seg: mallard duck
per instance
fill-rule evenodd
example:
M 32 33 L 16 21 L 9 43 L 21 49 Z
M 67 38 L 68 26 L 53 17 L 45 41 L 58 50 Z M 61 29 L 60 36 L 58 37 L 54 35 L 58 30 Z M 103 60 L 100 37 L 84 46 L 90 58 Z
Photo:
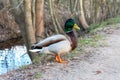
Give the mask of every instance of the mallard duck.
M 32 45 L 31 50 L 28 51 L 32 52 L 45 53 L 50 53 L 54 54 L 53 53 L 55 54 L 55 58 L 57 62 L 62 63 L 66 63 L 67 61 L 61 59 L 60 55 L 64 53 L 66 53 L 73 50 L 77 47 L 77 38 L 75 34 L 74 33 L 73 28 L 76 29 L 80 30 L 78 29 L 80 29 L 73 19 L 69 18 L 71 19 L 67 19 L 64 26 L 65 33 L 66 33 L 68 37 L 64 36 L 66 35 L 58 34 L 47 38 Z

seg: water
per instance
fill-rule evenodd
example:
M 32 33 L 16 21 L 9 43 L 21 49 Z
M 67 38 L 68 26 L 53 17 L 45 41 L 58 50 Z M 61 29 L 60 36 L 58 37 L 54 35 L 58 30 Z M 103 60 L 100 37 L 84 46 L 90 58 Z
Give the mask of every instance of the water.
M 0 75 L 3 74 L 4 74 L 11 70 L 20 68 L 20 67 L 31 64 L 32 63 L 31 60 L 26 51 L 26 47 L 24 46 L 14 46 L 16 47 L 12 47 L 11 49 L 0 50 Z

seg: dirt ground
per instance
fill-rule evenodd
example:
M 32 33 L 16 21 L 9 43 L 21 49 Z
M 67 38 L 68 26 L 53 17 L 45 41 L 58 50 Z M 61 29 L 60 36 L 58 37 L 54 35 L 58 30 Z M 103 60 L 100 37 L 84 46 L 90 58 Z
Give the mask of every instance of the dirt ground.
M 104 46 L 94 47 L 87 49 L 86 54 L 80 56 L 76 56 L 72 58 L 74 59 L 69 59 L 69 63 L 67 64 L 62 64 L 54 62 L 49 62 L 43 65 L 31 65 L 22 69 L 22 68 L 20 69 L 11 71 L 4 75 L 2 75 L 0 76 L 0 80 L 120 80 L 120 36 L 120 24 L 118 24 L 114 25 L 118 27 L 114 28 L 109 28 L 104 31 L 99 31 L 101 32 L 97 33 L 102 35 L 107 39 L 103 40 L 99 40 L 106 43 L 106 45 Z M 81 52 L 78 53 L 81 54 Z

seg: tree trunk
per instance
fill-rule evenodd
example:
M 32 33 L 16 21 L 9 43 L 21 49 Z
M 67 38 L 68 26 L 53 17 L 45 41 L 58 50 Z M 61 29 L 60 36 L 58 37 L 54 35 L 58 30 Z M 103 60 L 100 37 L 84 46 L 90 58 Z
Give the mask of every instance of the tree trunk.
M 25 21 L 26 27 L 25 25 L 26 32 L 26 36 L 28 40 L 28 50 L 29 50 L 32 44 L 36 42 L 34 28 L 33 27 L 32 20 L 31 7 L 31 0 L 25 0 Z M 29 52 L 29 54 L 32 60 L 34 59 L 35 55 L 34 54 Z
M 32 7 L 31 5 L 32 11 L 32 21 L 34 32 L 35 30 L 35 20 L 36 22 L 35 18 L 36 20 L 35 11 L 35 4 L 36 0 L 32 0 L 31 3 L 32 1 Z
M 56 34 L 60 33 L 59 32 L 57 27 L 57 23 L 56 25 L 54 16 L 53 7 L 53 1 L 51 0 L 49 0 L 49 2 L 50 14 L 52 19 L 53 25 L 55 29 Z
M 84 15 L 83 6 L 83 1 L 81 0 L 79 0 L 80 8 L 80 15 L 79 20 L 80 18 L 80 23 L 81 23 L 84 29 L 90 28 L 89 27 L 87 23 Z
M 35 32 L 36 36 L 36 40 L 39 41 L 42 36 L 41 36 L 44 30 L 43 17 L 43 12 L 44 4 L 44 0 L 36 0 L 36 10 L 35 8 L 36 14 L 36 34 Z

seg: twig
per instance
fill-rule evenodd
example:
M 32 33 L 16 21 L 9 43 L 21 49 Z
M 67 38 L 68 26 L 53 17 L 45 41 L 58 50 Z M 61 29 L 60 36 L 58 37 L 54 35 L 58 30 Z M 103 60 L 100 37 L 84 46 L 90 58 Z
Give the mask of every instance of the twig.
M 9 9 L 8 11 L 15 10 L 13 9 L 18 9 L 23 3 L 24 0 L 20 0 L 22 1 L 15 7 Z

